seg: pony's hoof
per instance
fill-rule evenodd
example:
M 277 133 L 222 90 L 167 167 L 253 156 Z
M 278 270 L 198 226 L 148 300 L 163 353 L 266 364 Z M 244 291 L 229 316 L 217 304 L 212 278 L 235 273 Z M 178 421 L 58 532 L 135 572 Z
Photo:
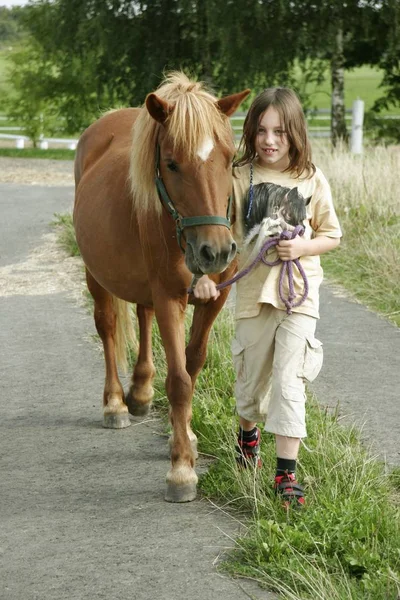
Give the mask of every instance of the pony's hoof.
M 152 400 L 154 396 L 154 391 L 151 385 L 144 387 L 139 387 L 133 384 L 127 393 L 125 398 L 125 402 L 131 415 L 141 417 L 146 416 L 149 412 L 152 405 Z
M 171 483 L 167 483 L 167 490 L 165 496 L 165 501 L 173 503 L 179 503 L 190 502 L 195 500 L 197 493 L 197 488 L 196 483 L 190 483 L 179 485 Z
M 125 400 L 128 407 L 129 413 L 134 416 L 143 417 L 147 415 L 150 411 L 151 406 L 151 402 L 144 404 L 139 403 L 135 400 L 134 400 L 129 393 Z
M 116 429 L 120 429 L 128 427 L 131 425 L 129 414 L 124 412 L 125 413 L 118 413 L 114 414 L 110 413 L 104 415 L 103 423 L 103 427 L 107 428 Z

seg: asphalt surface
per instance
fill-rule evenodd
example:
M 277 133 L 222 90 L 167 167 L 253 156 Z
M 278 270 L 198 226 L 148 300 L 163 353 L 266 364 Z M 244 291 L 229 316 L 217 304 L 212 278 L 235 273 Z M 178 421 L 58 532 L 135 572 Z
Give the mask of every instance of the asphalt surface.
M 202 498 L 184 506 L 164 502 L 165 478 L 169 465 L 167 439 L 161 435 L 162 427 L 158 419 L 135 420 L 130 428 L 118 431 L 102 429 L 102 391 L 104 379 L 103 359 L 90 337 L 95 331 L 92 317 L 72 299 L 67 289 L 44 294 L 32 292 L 33 286 L 25 293 L 0 295 L 0 405 L 2 418 L 0 424 L 0 600 L 152 600 L 157 597 L 166 600 L 245 600 L 249 598 L 268 600 L 276 597 L 251 582 L 231 580 L 217 572 L 217 560 L 233 543 L 231 538 L 239 533 L 238 524 Z M 42 243 L 42 235 L 48 232 L 54 213 L 67 211 L 72 207 L 73 189 L 0 184 L 0 277 L 12 265 L 24 273 L 27 256 Z M 27 278 L 38 277 L 37 271 L 26 274 Z M 43 270 L 49 268 L 43 258 Z
M 323 285 L 321 292 L 321 318 L 317 326 L 316 336 L 324 343 L 324 364 L 321 373 L 312 385 L 318 399 L 323 404 L 334 408 L 338 406 L 344 422 L 357 424 L 361 430 L 363 440 L 373 453 L 390 466 L 400 465 L 400 329 L 359 304 L 352 301 L 334 288 Z
M 163 499 L 169 457 L 158 419 L 134 420 L 131 427 L 122 431 L 103 430 L 101 406 L 104 375 L 103 360 L 90 336 L 95 332 L 93 320 L 65 289 L 46 293 L 19 293 L 0 296 L 0 454 L 1 473 L 0 488 L 0 600 L 149 600 L 156 597 L 164 600 L 271 599 L 276 597 L 248 582 L 236 582 L 219 574 L 215 565 L 220 555 L 233 545 L 230 538 L 239 532 L 237 524 L 203 499 L 184 505 L 167 504 Z M 363 425 L 363 437 L 391 464 L 400 464 L 400 390 L 399 330 L 363 307 L 324 286 L 317 335 L 324 343 L 325 365 L 314 387 L 320 401 L 333 407 L 339 402 L 341 413 Z M 12 265 L 23 267 L 30 252 L 40 246 L 54 214 L 72 208 L 73 189 L 0 184 L 0 274 Z

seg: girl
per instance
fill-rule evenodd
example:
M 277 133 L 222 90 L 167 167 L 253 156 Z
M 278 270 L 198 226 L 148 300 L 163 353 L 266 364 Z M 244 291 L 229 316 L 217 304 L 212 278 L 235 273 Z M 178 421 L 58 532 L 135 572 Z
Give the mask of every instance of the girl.
M 306 122 L 301 105 L 295 93 L 288 88 L 268 88 L 255 98 L 246 117 L 241 144 L 242 157 L 234 163 L 234 197 L 236 212 L 234 235 L 240 249 L 239 270 L 249 256 L 252 244 L 246 245 L 243 238 L 252 218 L 254 187 L 265 182 L 266 190 L 278 193 L 283 188 L 296 189 L 296 196 L 302 196 L 305 204 L 304 234 L 289 240 L 281 240 L 268 255 L 268 262 L 299 259 L 308 280 L 308 294 L 305 300 L 289 314 L 279 294 L 279 279 L 281 264 L 267 267 L 262 261 L 236 284 L 236 334 L 231 346 L 236 374 L 235 395 L 240 424 L 237 451 L 237 462 L 244 467 L 250 464 L 259 465 L 260 432 L 256 423 L 264 421 L 266 431 L 275 434 L 277 459 L 274 489 L 281 495 L 285 507 L 304 505 L 304 492 L 295 475 L 296 464 L 301 438 L 306 437 L 305 418 L 305 380 L 312 381 L 317 376 L 322 365 L 322 344 L 314 337 L 319 311 L 319 287 L 323 276 L 319 256 L 339 245 L 341 234 L 340 226 L 334 209 L 329 185 L 321 171 L 312 164 Z M 205 274 L 198 281 L 194 290 L 195 296 L 202 299 L 219 298 L 215 283 Z M 304 284 L 297 267 L 293 267 L 294 291 L 301 297 Z

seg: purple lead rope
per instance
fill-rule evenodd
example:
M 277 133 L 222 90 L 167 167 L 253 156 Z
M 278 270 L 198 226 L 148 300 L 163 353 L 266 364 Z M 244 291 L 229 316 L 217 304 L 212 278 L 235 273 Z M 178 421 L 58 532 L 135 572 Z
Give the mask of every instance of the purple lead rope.
M 256 257 L 247 268 L 242 270 L 230 279 L 217 285 L 215 289 L 221 290 L 231 285 L 249 273 L 259 262 L 263 262 L 266 266 L 275 266 L 282 263 L 279 280 L 279 296 L 281 300 L 286 307 L 287 314 L 292 314 L 292 309 L 301 305 L 307 298 L 309 289 L 306 275 L 299 259 L 283 261 L 279 258 L 277 260 L 270 262 L 266 260 L 265 255 L 270 248 L 278 245 L 280 240 L 288 240 L 293 239 L 298 235 L 304 235 L 304 229 L 300 224 L 291 231 L 285 230 L 278 236 L 272 237 L 265 242 Z M 304 283 L 304 290 L 302 295 L 298 301 L 294 302 L 296 295 L 294 291 L 293 268 L 293 263 L 297 266 Z M 285 274 L 287 274 L 289 287 L 288 299 L 283 297 L 283 285 Z M 194 290 L 189 290 L 190 294 Z

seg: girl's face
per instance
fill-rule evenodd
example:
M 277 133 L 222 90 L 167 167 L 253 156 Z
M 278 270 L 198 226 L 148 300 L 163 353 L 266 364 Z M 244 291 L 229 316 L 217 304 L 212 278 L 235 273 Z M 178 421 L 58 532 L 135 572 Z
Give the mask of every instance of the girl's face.
M 255 141 L 255 149 L 261 165 L 277 171 L 284 171 L 289 165 L 289 151 L 290 147 L 289 142 L 278 112 L 274 107 L 270 106 L 261 116 L 259 122 L 258 129 Z

